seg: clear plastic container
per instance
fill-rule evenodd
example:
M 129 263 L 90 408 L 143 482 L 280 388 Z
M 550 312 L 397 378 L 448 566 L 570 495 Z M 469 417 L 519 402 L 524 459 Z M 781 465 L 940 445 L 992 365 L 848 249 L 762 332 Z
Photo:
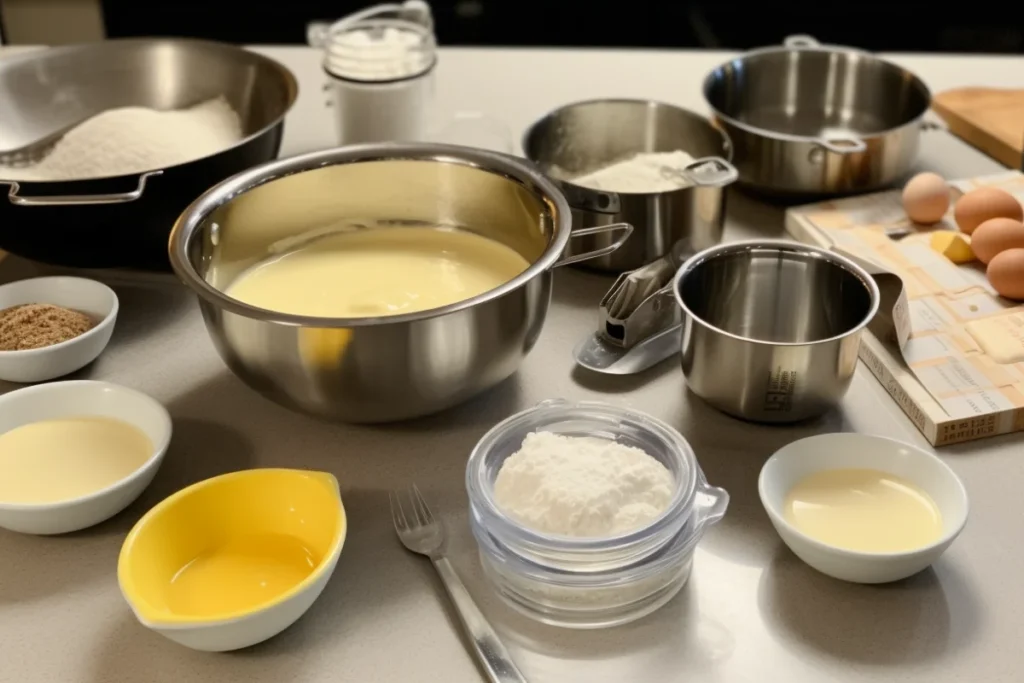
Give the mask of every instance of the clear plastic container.
M 433 70 L 436 63 L 436 42 L 430 27 L 400 19 L 368 18 L 336 26 L 324 39 L 324 68 L 329 78 L 329 90 L 336 120 L 339 141 L 343 144 L 420 140 L 424 138 L 433 94 Z
M 661 421 L 644 414 L 597 402 L 570 403 L 552 399 L 509 418 L 492 428 L 475 447 L 467 466 L 467 486 L 470 504 L 470 525 L 477 541 L 484 571 L 508 605 L 543 623 L 574 628 L 599 628 L 623 624 L 647 615 L 669 601 L 688 580 L 695 548 L 707 528 L 723 517 L 730 497 L 723 489 L 709 486 L 688 443 L 679 433 Z M 676 491 L 666 511 L 647 526 L 624 535 L 608 538 L 580 538 L 552 535 L 526 528 L 499 510 L 493 495 L 493 484 L 504 459 L 517 451 L 528 433 L 544 430 L 569 436 L 601 437 L 641 449 L 662 462 L 675 477 Z

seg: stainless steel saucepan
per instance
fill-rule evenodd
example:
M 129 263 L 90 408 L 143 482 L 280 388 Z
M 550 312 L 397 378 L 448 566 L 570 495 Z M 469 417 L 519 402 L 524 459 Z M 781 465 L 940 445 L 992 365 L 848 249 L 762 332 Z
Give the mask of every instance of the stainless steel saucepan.
M 455 405 L 513 375 L 539 336 L 551 298 L 553 267 L 613 252 L 633 231 L 629 225 L 602 226 L 572 233 L 569 205 L 553 183 L 520 159 L 481 150 L 434 144 L 380 144 L 340 148 L 302 155 L 258 166 L 219 184 L 196 200 L 175 223 L 170 242 L 170 260 L 177 275 L 197 294 L 209 335 L 229 367 L 251 387 L 279 403 L 309 414 L 350 422 L 385 422 L 425 415 Z M 372 318 L 316 318 L 271 311 L 247 305 L 224 293 L 241 272 L 287 245 L 344 224 L 374 231 L 396 226 L 430 228 L 440 225 L 473 231 L 518 251 L 531 265 L 521 275 L 487 293 L 444 307 L 418 313 Z M 575 235 L 610 231 L 620 236 L 593 252 L 563 257 L 566 246 Z
M 763 48 L 742 55 L 717 67 L 705 79 L 703 92 L 717 122 L 729 136 L 733 146 L 733 162 L 744 185 L 763 192 L 784 195 L 837 195 L 870 191 L 897 182 L 913 168 L 918 152 L 920 135 L 932 96 L 922 80 L 907 70 L 864 51 L 846 47 L 820 45 L 812 39 L 802 36 L 788 39 L 783 46 Z
M 793 422 L 820 415 L 838 404 L 848 389 L 856 367 L 861 334 L 877 313 L 880 300 L 878 285 L 867 272 L 847 258 L 831 251 L 784 240 L 761 240 L 725 244 L 694 255 L 678 270 L 672 287 L 684 319 L 681 352 L 682 367 L 689 389 L 719 410 L 743 419 L 769 423 Z
M 669 253 L 676 244 L 689 254 L 717 244 L 721 238 L 725 213 L 725 188 L 738 177 L 729 160 L 732 155 L 728 139 L 702 115 L 668 104 L 645 100 L 609 99 L 571 103 L 548 114 L 526 130 L 522 144 L 525 156 L 558 182 L 572 209 L 574 227 L 587 228 L 623 222 L 633 225 L 636 230 L 623 247 L 607 255 L 585 261 L 585 268 L 618 273 L 638 268 Z M 660 192 L 616 192 L 596 190 L 574 183 L 572 179 L 642 153 L 681 151 L 695 158 L 695 162 L 683 170 L 688 184 L 680 189 Z M 607 232 L 576 240 L 568 245 L 567 255 L 598 249 L 610 243 Z
M 239 116 L 244 139 L 204 158 L 136 173 L 89 179 L 19 181 L 22 175 L 0 168 L 0 248 L 26 258 L 72 268 L 122 268 L 168 270 L 167 241 L 170 227 L 185 208 L 205 190 L 239 172 L 279 156 L 285 118 L 298 97 L 298 83 L 286 67 L 266 57 L 237 46 L 201 40 L 161 38 L 131 38 L 34 50 L 0 60 L 0 149 L 17 148 L 77 124 L 104 111 L 128 106 L 165 110 L 182 109 L 216 97 L 224 97 Z M 124 144 L 110 139 L 110 146 Z

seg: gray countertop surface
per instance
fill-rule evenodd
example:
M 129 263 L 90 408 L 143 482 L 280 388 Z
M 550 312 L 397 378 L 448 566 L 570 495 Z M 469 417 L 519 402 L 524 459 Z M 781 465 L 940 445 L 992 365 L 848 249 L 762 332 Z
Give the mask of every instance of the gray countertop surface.
M 487 394 L 444 414 L 400 425 L 361 427 L 325 424 L 290 412 L 256 395 L 230 373 L 213 350 L 193 298 L 169 276 L 113 279 L 123 306 L 112 342 L 101 359 L 75 376 L 102 379 L 140 389 L 166 404 L 174 419 L 174 438 L 166 461 L 149 490 L 124 513 L 90 530 L 63 537 L 33 537 L 0 531 L 0 681 L 14 683 L 373 682 L 482 680 L 456 629 L 430 564 L 402 551 L 389 522 L 387 491 L 416 481 L 450 526 L 454 564 L 532 683 L 856 682 L 1019 681 L 1024 660 L 1018 640 L 1024 624 L 1024 543 L 1020 542 L 1024 506 L 1017 487 L 1024 479 L 1024 436 L 1008 436 L 947 448 L 940 453 L 964 480 L 972 500 L 966 531 L 935 567 L 905 582 L 880 588 L 849 585 L 818 575 L 784 549 L 759 504 L 755 483 L 761 464 L 774 450 L 797 438 L 821 432 L 854 430 L 925 443 L 868 371 L 861 367 L 841 410 L 811 424 L 781 428 L 749 425 L 724 417 L 687 394 L 678 364 L 669 361 L 635 378 L 604 379 L 574 371 L 571 349 L 595 325 L 597 300 L 611 282 L 605 277 L 564 269 L 557 271 L 554 300 L 540 341 L 518 374 Z M 472 446 L 490 426 L 511 413 L 552 397 L 605 400 L 654 414 L 678 428 L 692 444 L 710 482 L 728 489 L 733 499 L 727 516 L 701 543 L 688 587 L 659 612 L 632 625 L 603 631 L 575 632 L 537 625 L 506 608 L 483 579 L 466 521 L 464 465 Z M 335 576 L 309 613 L 279 637 L 237 654 L 206 654 L 185 649 L 138 625 L 119 593 L 115 572 L 118 550 L 126 532 L 147 508 L 184 485 L 219 473 L 257 466 L 291 466 L 332 471 L 340 479 L 351 532 Z M 699 84 L 708 70 L 730 56 L 726 53 L 444 49 L 438 70 L 437 116 L 475 109 L 501 119 L 516 134 L 547 110 L 573 100 L 606 96 L 656 98 L 704 111 Z M 301 82 L 301 97 L 286 126 L 285 155 L 332 145 L 333 126 L 323 102 L 317 53 L 309 48 L 257 48 L 292 68 Z M 936 90 L 964 85 L 1024 86 L 1024 58 L 894 56 Z M 943 132 L 926 132 L 920 165 L 953 178 L 997 171 L 1000 166 Z M 731 192 L 727 238 L 782 235 L 782 211 Z M 10 256 L 0 263 L 0 282 L 47 271 Z

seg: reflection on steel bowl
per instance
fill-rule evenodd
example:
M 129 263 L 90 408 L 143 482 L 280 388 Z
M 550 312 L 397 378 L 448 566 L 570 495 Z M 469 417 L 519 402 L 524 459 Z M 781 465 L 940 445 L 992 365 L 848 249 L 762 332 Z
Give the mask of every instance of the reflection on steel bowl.
M 721 64 L 706 77 L 702 92 L 717 122 L 733 142 L 733 162 L 744 186 L 775 195 L 826 195 L 864 192 L 894 183 L 910 172 L 916 160 L 924 118 L 932 98 L 926 85 L 912 72 L 858 49 L 821 45 L 806 37 L 792 37 L 782 46 L 758 49 Z
M 838 405 L 849 387 L 857 362 L 861 334 L 879 309 L 879 290 L 873 278 L 854 262 L 831 251 L 784 240 L 758 240 L 721 245 L 692 256 L 678 271 L 672 288 L 685 317 L 680 359 L 689 390 L 723 412 L 751 421 L 771 423 L 795 422 L 819 415 Z
M 110 109 L 135 106 L 161 110 L 183 109 L 222 95 L 240 117 L 244 138 L 233 146 L 197 160 L 144 172 L 96 179 L 22 182 L 0 181 L 0 248 L 27 258 L 63 266 L 96 268 L 121 267 L 167 270 L 167 235 L 176 218 L 195 198 L 215 184 L 246 168 L 278 157 L 285 117 L 299 93 L 295 77 L 278 62 L 237 46 L 200 40 L 172 39 L 124 39 L 34 51 L 0 61 L 0 125 L 3 147 L 14 148 Z M 54 106 L 57 96 L 67 96 L 60 106 Z
M 625 221 L 637 230 L 622 248 L 609 255 L 586 261 L 586 268 L 617 272 L 636 269 L 669 253 L 677 241 L 684 252 L 692 253 L 719 243 L 725 214 L 725 187 L 737 177 L 729 162 L 732 154 L 727 138 L 703 116 L 672 105 L 646 100 L 609 99 L 572 103 L 551 112 L 531 126 L 524 135 L 523 146 L 525 156 L 558 181 L 572 208 L 574 226 L 581 228 Z M 602 191 L 571 182 L 575 178 L 642 153 L 665 153 L 683 151 L 698 161 L 690 165 L 700 171 L 681 181 L 679 189 L 646 192 Z M 599 235 L 569 244 L 569 254 L 607 244 L 609 235 Z
M 170 256 L 174 271 L 197 293 L 208 330 L 221 356 L 241 379 L 268 398 L 305 413 L 348 422 L 386 422 L 422 416 L 457 404 L 511 376 L 538 339 L 551 297 L 552 267 L 611 252 L 631 233 L 629 226 L 607 226 L 599 229 L 619 231 L 621 238 L 595 253 L 561 258 L 570 237 L 570 209 L 554 184 L 526 164 L 506 155 L 459 147 L 427 144 L 381 144 L 348 147 L 307 154 L 262 165 L 221 183 L 199 198 L 179 219 L 171 235 Z M 275 312 L 245 304 L 224 293 L 237 278 L 287 240 L 341 223 L 355 223 L 367 230 L 444 226 L 471 231 L 511 248 L 529 262 L 529 268 L 505 284 L 464 301 L 426 311 L 371 318 L 322 318 Z

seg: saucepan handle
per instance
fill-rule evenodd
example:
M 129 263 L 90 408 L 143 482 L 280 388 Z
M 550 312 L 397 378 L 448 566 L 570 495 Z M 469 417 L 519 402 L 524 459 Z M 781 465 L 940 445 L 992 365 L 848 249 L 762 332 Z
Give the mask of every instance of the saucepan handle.
M 806 34 L 788 35 L 783 41 L 784 47 L 791 48 L 809 48 L 820 47 L 820 42 L 812 36 Z
M 27 197 L 20 194 L 21 185 L 18 181 L 0 180 L 0 185 L 6 184 L 10 186 L 7 196 L 10 203 L 19 206 L 74 206 L 119 204 L 132 202 L 141 198 L 149 179 L 162 174 L 162 169 L 141 174 L 138 179 L 136 188 L 125 192 L 90 195 L 60 195 Z
M 818 148 L 837 154 L 844 155 L 859 153 L 865 151 L 867 147 L 865 142 L 857 136 L 851 134 L 849 135 L 842 135 L 830 136 L 826 138 L 820 138 L 814 141 Z
M 565 257 L 555 262 L 552 267 L 558 267 L 589 260 L 610 254 L 622 246 L 634 231 L 634 227 L 627 223 L 616 223 L 572 230 L 570 234 L 570 239 L 589 235 L 613 232 L 619 232 L 623 234 L 611 244 L 601 248 L 580 254 Z
M 704 157 L 693 161 L 681 169 L 681 173 L 693 186 L 702 187 L 724 187 L 736 181 L 739 176 L 737 169 L 726 159 L 719 157 Z

